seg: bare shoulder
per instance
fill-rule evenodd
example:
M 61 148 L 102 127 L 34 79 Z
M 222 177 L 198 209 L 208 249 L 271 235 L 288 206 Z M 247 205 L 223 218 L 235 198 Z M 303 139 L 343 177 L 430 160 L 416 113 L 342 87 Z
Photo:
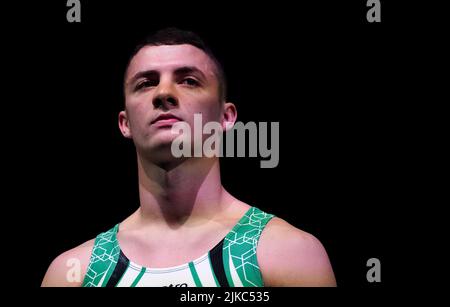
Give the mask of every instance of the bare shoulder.
M 293 226 L 281 218 L 274 217 L 267 224 L 261 235 L 257 249 L 257 253 L 258 261 L 264 281 L 266 286 L 336 286 L 334 274 L 326 251 L 321 242 L 314 236 Z
M 61 254 L 52 261 L 45 275 L 41 285 L 43 287 L 77 287 L 81 286 L 89 264 L 91 253 L 94 245 L 95 239 L 92 239 L 80 245 Z

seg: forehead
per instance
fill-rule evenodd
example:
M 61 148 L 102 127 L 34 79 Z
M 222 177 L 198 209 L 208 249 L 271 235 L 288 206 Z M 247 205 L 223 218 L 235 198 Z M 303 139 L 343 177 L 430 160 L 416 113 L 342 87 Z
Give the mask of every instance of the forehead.
M 140 71 L 153 70 L 162 72 L 175 70 L 177 68 L 187 66 L 192 66 L 197 68 L 202 71 L 205 75 L 212 76 L 214 75 L 214 63 L 208 55 L 200 49 L 194 46 L 186 44 L 180 45 L 145 46 L 135 55 L 131 61 L 127 71 L 127 79 L 133 76 Z

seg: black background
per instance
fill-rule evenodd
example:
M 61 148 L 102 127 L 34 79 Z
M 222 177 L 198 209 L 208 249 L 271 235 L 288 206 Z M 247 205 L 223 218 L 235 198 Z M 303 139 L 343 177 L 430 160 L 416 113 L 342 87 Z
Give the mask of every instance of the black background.
M 16 16 L 5 25 L 12 42 L 7 49 L 16 56 L 4 60 L 14 68 L 7 106 L 11 107 L 13 149 L 10 154 L 16 159 L 11 177 L 15 227 L 8 227 L 18 257 L 29 264 L 13 268 L 26 274 L 29 286 L 38 287 L 49 264 L 60 253 L 95 237 L 132 213 L 138 206 L 135 152 L 132 143 L 121 136 L 117 126 L 117 115 L 123 105 L 122 78 L 129 53 L 143 36 L 163 27 L 174 26 L 195 31 L 205 38 L 224 65 L 229 85 L 229 100 L 237 104 L 239 121 L 280 121 L 280 163 L 276 169 L 261 169 L 257 158 L 225 158 L 221 160 L 223 185 L 236 197 L 282 218 L 319 238 L 329 253 L 339 286 L 362 287 L 381 286 L 368 283 L 366 261 L 373 257 L 380 258 L 382 266 L 382 285 L 393 284 L 395 254 L 392 248 L 400 243 L 399 235 L 392 232 L 401 221 L 405 180 L 410 171 L 403 147 L 407 137 L 410 102 L 404 99 L 405 90 L 410 93 L 411 49 L 416 43 L 411 37 L 419 34 L 405 5 L 393 6 L 392 2 L 382 1 L 382 23 L 369 24 L 366 19 L 366 1 L 302 1 L 295 5 L 282 1 L 260 3 L 188 1 L 163 4 L 155 1 L 81 1 L 81 23 L 68 23 L 66 1 L 25 4 L 11 9 Z

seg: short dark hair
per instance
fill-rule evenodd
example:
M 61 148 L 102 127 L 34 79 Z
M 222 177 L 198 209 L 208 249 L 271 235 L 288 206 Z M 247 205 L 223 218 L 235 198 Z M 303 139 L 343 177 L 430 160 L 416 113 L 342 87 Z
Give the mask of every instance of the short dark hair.
M 126 73 L 133 57 L 143 48 L 147 46 L 177 45 L 188 44 L 197 47 L 207 54 L 214 63 L 216 67 L 216 74 L 219 84 L 219 96 L 222 102 L 226 100 L 227 92 L 227 86 L 226 77 L 222 66 L 210 48 L 200 36 L 192 31 L 183 30 L 173 27 L 162 29 L 144 38 L 134 49 L 129 58 L 125 71 Z

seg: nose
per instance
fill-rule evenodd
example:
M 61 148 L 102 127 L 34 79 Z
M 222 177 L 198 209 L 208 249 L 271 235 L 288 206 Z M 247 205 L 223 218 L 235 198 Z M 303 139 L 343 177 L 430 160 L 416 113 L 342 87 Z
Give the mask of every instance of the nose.
M 154 96 L 152 102 L 155 109 L 159 109 L 168 110 L 170 109 L 178 106 L 178 101 L 177 96 L 174 89 L 173 89 L 171 85 L 165 84 L 160 83 L 158 86 L 157 91 Z

